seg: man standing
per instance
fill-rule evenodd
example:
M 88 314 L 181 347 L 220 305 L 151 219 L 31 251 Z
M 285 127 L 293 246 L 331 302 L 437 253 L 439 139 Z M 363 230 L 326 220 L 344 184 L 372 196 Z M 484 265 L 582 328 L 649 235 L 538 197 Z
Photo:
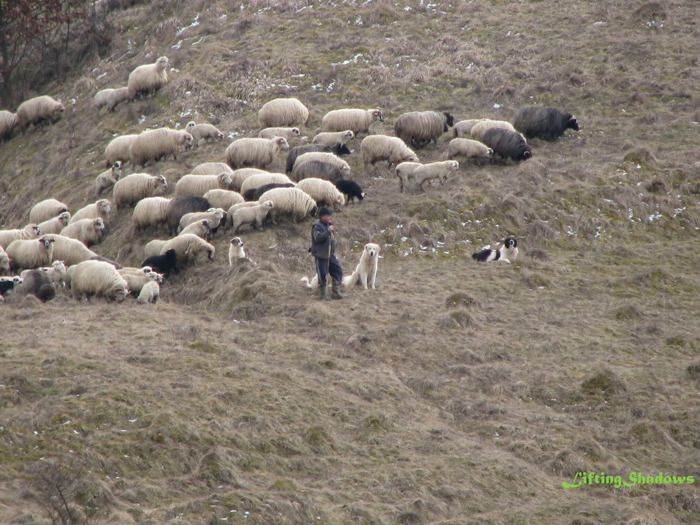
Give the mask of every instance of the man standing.
M 340 293 L 340 287 L 342 283 L 343 271 L 335 255 L 335 238 L 334 236 L 335 228 L 331 220 L 332 211 L 326 207 L 322 207 L 319 211 L 319 220 L 313 224 L 311 234 L 312 245 L 311 246 L 311 253 L 315 258 L 319 289 L 319 299 L 324 300 L 326 296 L 327 275 L 330 274 L 332 279 L 332 286 L 331 299 L 342 299 L 343 297 Z

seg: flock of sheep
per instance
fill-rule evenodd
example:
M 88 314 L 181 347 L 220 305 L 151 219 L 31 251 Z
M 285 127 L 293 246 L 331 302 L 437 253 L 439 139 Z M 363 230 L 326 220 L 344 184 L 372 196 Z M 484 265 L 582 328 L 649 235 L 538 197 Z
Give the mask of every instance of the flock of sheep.
M 195 262 L 200 255 L 213 260 L 216 250 L 210 239 L 220 229 L 231 229 L 234 235 L 244 228 L 262 228 L 265 223 L 275 223 L 284 215 L 296 221 L 315 214 L 319 205 L 340 207 L 354 199 L 363 200 L 364 194 L 358 183 L 348 178 L 352 169 L 342 157 L 351 153 L 347 142 L 364 135 L 359 148 L 365 170 L 373 169 L 378 162 L 386 162 L 397 176 L 401 192 L 421 190 L 426 182 L 435 179 L 442 183 L 460 167 L 456 157 L 476 161 L 525 161 L 533 155 L 526 139 L 537 137 L 552 141 L 569 129 L 580 129 L 574 116 L 554 108 L 531 106 L 520 109 L 513 122 L 482 119 L 455 121 L 451 113 L 431 111 L 402 113 L 394 122 L 394 136 L 369 133 L 372 123 L 385 120 L 380 109 L 338 109 L 327 112 L 321 122 L 321 130 L 310 143 L 290 149 L 289 142 L 300 135 L 309 118 L 309 111 L 297 98 L 278 98 L 265 103 L 257 113 L 262 129 L 257 136 L 234 139 L 224 152 L 224 159 L 200 164 L 177 181 L 172 197 L 167 197 L 169 184 L 165 177 L 140 172 L 122 175 L 127 162 L 134 171 L 207 142 L 223 140 L 224 134 L 211 124 L 188 123 L 183 130 L 160 128 L 114 138 L 104 150 L 106 170 L 95 177 L 94 192 L 97 197 L 111 190 L 111 199 L 101 198 L 73 213 L 58 199 L 41 200 L 29 212 L 29 223 L 21 228 L 0 230 L 0 274 L 19 273 L 10 277 L 0 277 L 0 301 L 11 288 L 18 294 L 31 294 L 45 302 L 55 296 L 57 287 L 69 287 L 75 297 L 103 296 L 112 300 L 124 300 L 132 293 L 140 303 L 156 302 L 163 279 Z M 112 209 L 133 207 L 132 220 L 135 231 L 163 227 L 173 237 L 153 240 L 145 245 L 142 266 L 125 268 L 92 250 L 108 231 Z M 113 111 L 119 103 L 154 94 L 167 83 L 168 58 L 160 57 L 155 63 L 138 66 L 130 73 L 127 86 L 99 91 L 94 98 L 95 106 Z M 65 110 L 62 104 L 46 95 L 23 102 L 14 113 L 0 110 L 0 140 L 8 140 L 16 130 L 23 131 L 31 124 L 56 122 Z M 452 127 L 455 132 L 447 147 L 448 159 L 424 164 L 415 152 L 435 142 Z M 232 238 L 229 250 L 229 265 L 233 266 L 248 258 L 241 237 Z M 266 171 L 288 149 L 285 174 Z

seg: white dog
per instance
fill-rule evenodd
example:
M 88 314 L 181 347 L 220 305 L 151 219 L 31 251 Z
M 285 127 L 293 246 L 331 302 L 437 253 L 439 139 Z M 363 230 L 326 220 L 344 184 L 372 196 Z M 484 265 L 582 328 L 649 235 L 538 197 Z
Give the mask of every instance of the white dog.
M 378 267 L 378 263 L 380 248 L 379 244 L 369 243 L 364 246 L 360 260 L 354 272 L 350 275 L 343 278 L 343 284 L 346 288 L 360 283 L 365 290 L 369 287 L 375 290 L 376 275 Z
M 517 258 L 518 252 L 517 241 L 515 237 L 509 236 L 504 241 L 503 246 L 496 250 L 494 250 L 487 246 L 479 252 L 473 253 L 472 258 L 480 262 L 501 261 L 510 263 Z
M 254 264 L 250 258 L 248 252 L 247 246 L 245 246 L 243 241 L 239 237 L 235 237 L 231 239 L 229 249 L 229 265 L 232 267 L 243 262 L 249 262 L 252 264 Z

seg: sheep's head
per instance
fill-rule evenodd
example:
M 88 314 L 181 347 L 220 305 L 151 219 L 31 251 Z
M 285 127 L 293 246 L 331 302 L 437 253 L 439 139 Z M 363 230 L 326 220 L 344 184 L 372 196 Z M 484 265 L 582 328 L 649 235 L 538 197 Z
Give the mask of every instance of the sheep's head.
M 111 204 L 109 200 L 105 199 L 100 199 L 96 204 L 97 209 L 102 213 L 107 214 L 111 213 Z
M 371 111 L 372 119 L 375 120 L 382 122 L 384 121 L 383 115 L 381 110 L 377 109 L 375 109 Z
M 167 68 L 169 64 L 169 59 L 165 56 L 163 56 L 158 58 L 156 62 L 156 66 L 158 70 L 163 70 Z
M 454 118 L 452 114 L 448 112 L 442 112 L 445 117 L 445 121 L 446 127 L 445 125 L 444 131 L 448 131 L 448 127 L 450 127 L 454 126 Z
M 289 149 L 289 145 L 287 141 L 284 137 L 276 137 L 273 139 L 278 148 L 282 150 L 287 150 Z
M 273 208 L 274 206 L 274 202 L 269 200 L 262 203 L 261 206 L 268 209 L 268 210 Z
M 300 135 L 300 131 L 299 128 L 295 127 L 291 129 L 292 134 L 299 136 Z
M 572 129 L 579 132 L 580 128 L 577 120 L 573 115 L 569 114 L 568 113 L 565 117 L 565 129 Z

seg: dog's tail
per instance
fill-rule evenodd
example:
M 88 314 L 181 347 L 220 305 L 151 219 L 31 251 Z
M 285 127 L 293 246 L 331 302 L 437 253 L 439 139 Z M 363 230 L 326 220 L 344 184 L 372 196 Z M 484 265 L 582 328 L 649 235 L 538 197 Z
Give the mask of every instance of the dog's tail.
M 312 288 L 310 281 L 308 277 L 305 276 L 301 278 L 301 282 L 308 288 Z
M 484 262 L 487 261 L 493 250 L 489 249 L 483 249 L 482 251 L 473 253 L 472 256 L 473 259 L 480 262 Z
M 359 277 L 359 272 L 355 271 L 349 275 L 343 277 L 342 284 L 345 287 L 347 287 L 355 285 L 358 281 Z

